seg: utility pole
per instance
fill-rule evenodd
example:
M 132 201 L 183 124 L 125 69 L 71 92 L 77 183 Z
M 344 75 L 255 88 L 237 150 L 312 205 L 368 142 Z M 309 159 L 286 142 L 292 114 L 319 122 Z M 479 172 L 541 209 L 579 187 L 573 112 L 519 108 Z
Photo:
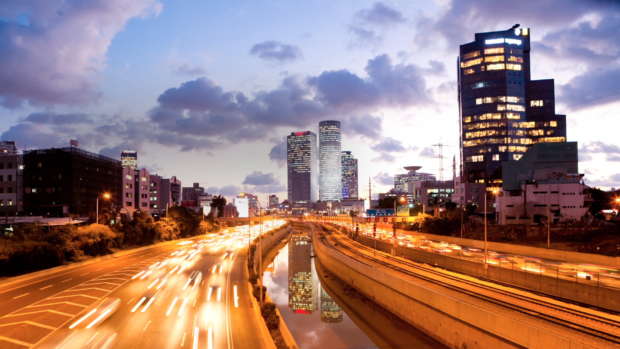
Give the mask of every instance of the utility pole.
M 372 204 L 371 187 L 371 179 L 369 176 L 369 208 L 372 209 Z
M 440 143 L 432 145 L 432 146 L 436 147 L 434 146 L 438 147 L 438 156 L 436 156 L 434 157 L 439 159 L 439 181 L 442 182 L 443 182 L 443 170 L 444 172 L 443 163 L 443 148 L 444 144 L 443 144 L 440 139 Z

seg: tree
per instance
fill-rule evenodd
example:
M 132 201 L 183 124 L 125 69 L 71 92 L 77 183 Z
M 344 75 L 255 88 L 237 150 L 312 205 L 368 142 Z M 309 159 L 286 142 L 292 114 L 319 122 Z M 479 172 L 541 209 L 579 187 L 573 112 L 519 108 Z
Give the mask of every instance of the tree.
M 223 215 L 223 208 L 227 203 L 226 198 L 221 195 L 217 196 L 214 196 L 212 201 L 211 203 L 212 213 L 215 208 L 217 208 L 218 213 L 218 217 L 222 217 Z
M 457 208 L 457 204 L 451 201 L 447 201 L 445 205 L 446 210 L 449 211 L 453 211 Z
M 379 199 L 378 206 L 376 206 L 376 208 L 383 209 L 393 209 L 395 201 L 399 198 L 395 196 L 388 196 L 381 199 Z
M 349 216 L 352 217 L 356 217 L 358 214 L 359 213 L 355 210 L 350 210 L 349 212 Z

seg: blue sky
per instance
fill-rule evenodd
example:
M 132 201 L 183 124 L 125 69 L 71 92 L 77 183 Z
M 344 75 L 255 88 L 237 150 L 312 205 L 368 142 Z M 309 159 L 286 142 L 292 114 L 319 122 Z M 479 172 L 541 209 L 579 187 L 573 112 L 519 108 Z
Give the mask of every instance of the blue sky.
M 568 115 L 568 140 L 580 142 L 581 172 L 586 173 L 587 184 L 605 187 L 620 187 L 620 145 L 615 136 L 616 122 L 620 105 L 620 8 L 616 2 L 551 0 L 523 3 L 487 0 L 437 1 L 230 1 L 94 0 L 90 1 L 8 0 L 0 4 L 0 77 L 0 135 L 30 149 L 63 146 L 76 137 L 84 149 L 118 158 L 122 149 L 138 149 L 140 165 L 161 175 L 179 177 L 186 186 L 196 181 L 215 192 L 230 196 L 242 189 L 265 197 L 273 193 L 285 198 L 286 169 L 282 161 L 283 137 L 293 131 L 316 130 L 320 119 L 337 119 L 343 122 L 343 150 L 350 150 L 359 158 L 361 190 L 367 190 L 368 177 L 374 177 L 375 191 L 387 190 L 394 173 L 403 173 L 402 166 L 421 165 L 427 171 L 436 173 L 439 166 L 431 145 L 444 142 L 445 169 L 458 151 L 458 115 L 455 62 L 459 44 L 471 42 L 476 32 L 506 29 L 517 23 L 532 30 L 532 70 L 534 79 L 556 79 L 557 112 Z

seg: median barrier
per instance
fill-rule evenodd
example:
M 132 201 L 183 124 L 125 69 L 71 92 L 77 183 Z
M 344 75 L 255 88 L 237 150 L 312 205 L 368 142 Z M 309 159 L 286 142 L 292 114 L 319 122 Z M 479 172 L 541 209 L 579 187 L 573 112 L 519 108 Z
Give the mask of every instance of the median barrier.
M 543 330 L 493 311 L 488 310 L 430 289 L 394 274 L 359 261 L 327 246 L 317 238 L 313 238 L 314 251 L 324 267 L 341 279 L 394 314 L 450 348 L 519 348 L 523 347 L 534 348 L 591 348 L 589 346 Z

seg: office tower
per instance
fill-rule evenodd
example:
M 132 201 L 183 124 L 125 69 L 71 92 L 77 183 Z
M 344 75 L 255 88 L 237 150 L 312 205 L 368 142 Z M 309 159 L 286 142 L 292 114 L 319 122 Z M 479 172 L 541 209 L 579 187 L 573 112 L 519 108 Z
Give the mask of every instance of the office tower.
M 269 202 L 268 207 L 271 208 L 277 208 L 279 204 L 279 198 L 275 195 L 269 195 Z
M 130 167 L 134 170 L 137 170 L 138 166 L 137 151 L 131 150 L 125 150 L 121 151 L 121 163 L 123 168 Z
M 501 174 L 494 173 L 503 161 L 516 161 L 535 143 L 566 142 L 566 116 L 555 114 L 554 79 L 532 81 L 530 73 L 530 28 L 521 29 L 516 26 L 508 30 L 475 34 L 475 41 L 460 46 L 460 55 L 457 60 L 461 130 L 461 171 L 467 183 L 484 183 L 488 186 L 501 186 Z
M 343 311 L 340 307 L 335 301 L 325 290 L 321 284 L 320 291 L 321 298 L 320 301 L 321 309 L 320 307 L 321 315 L 321 321 L 327 323 L 337 323 L 343 321 Z
M 294 313 L 301 314 L 310 314 L 318 308 L 318 280 L 312 259 L 312 244 L 308 236 L 304 233 L 298 233 L 294 232 L 290 238 L 288 251 L 289 307 Z
M 302 132 L 293 132 L 287 138 L 287 169 L 288 199 L 291 205 L 292 214 L 304 214 L 312 211 L 312 203 L 316 202 L 318 185 L 317 140 L 316 134 L 308 131 Z
M 110 194 L 110 200 L 105 204 L 109 207 L 111 202 L 117 205 L 121 204 L 123 199 L 122 178 L 122 167 L 120 161 L 74 147 L 66 148 L 39 149 L 24 151 L 23 161 L 24 167 L 23 177 L 24 193 L 24 211 L 33 215 L 42 215 L 47 214 L 58 217 L 66 216 L 70 213 L 80 215 L 84 215 L 95 212 L 97 197 L 100 197 L 100 209 L 102 204 L 101 199 L 104 193 Z
M 319 201 L 340 201 L 342 198 L 342 182 L 341 177 L 342 173 L 341 144 L 341 133 L 339 121 L 321 121 L 319 124 Z
M 351 151 L 344 151 L 341 153 L 342 169 L 341 179 L 342 181 L 342 199 L 358 199 L 358 160 L 353 157 Z
M 414 183 L 418 181 L 435 181 L 436 179 L 434 174 L 418 172 L 422 167 L 420 166 L 408 166 L 403 168 L 408 172 L 405 174 L 398 174 L 394 175 L 394 188 L 396 193 L 405 193 L 409 192 L 408 188 L 410 183 Z

